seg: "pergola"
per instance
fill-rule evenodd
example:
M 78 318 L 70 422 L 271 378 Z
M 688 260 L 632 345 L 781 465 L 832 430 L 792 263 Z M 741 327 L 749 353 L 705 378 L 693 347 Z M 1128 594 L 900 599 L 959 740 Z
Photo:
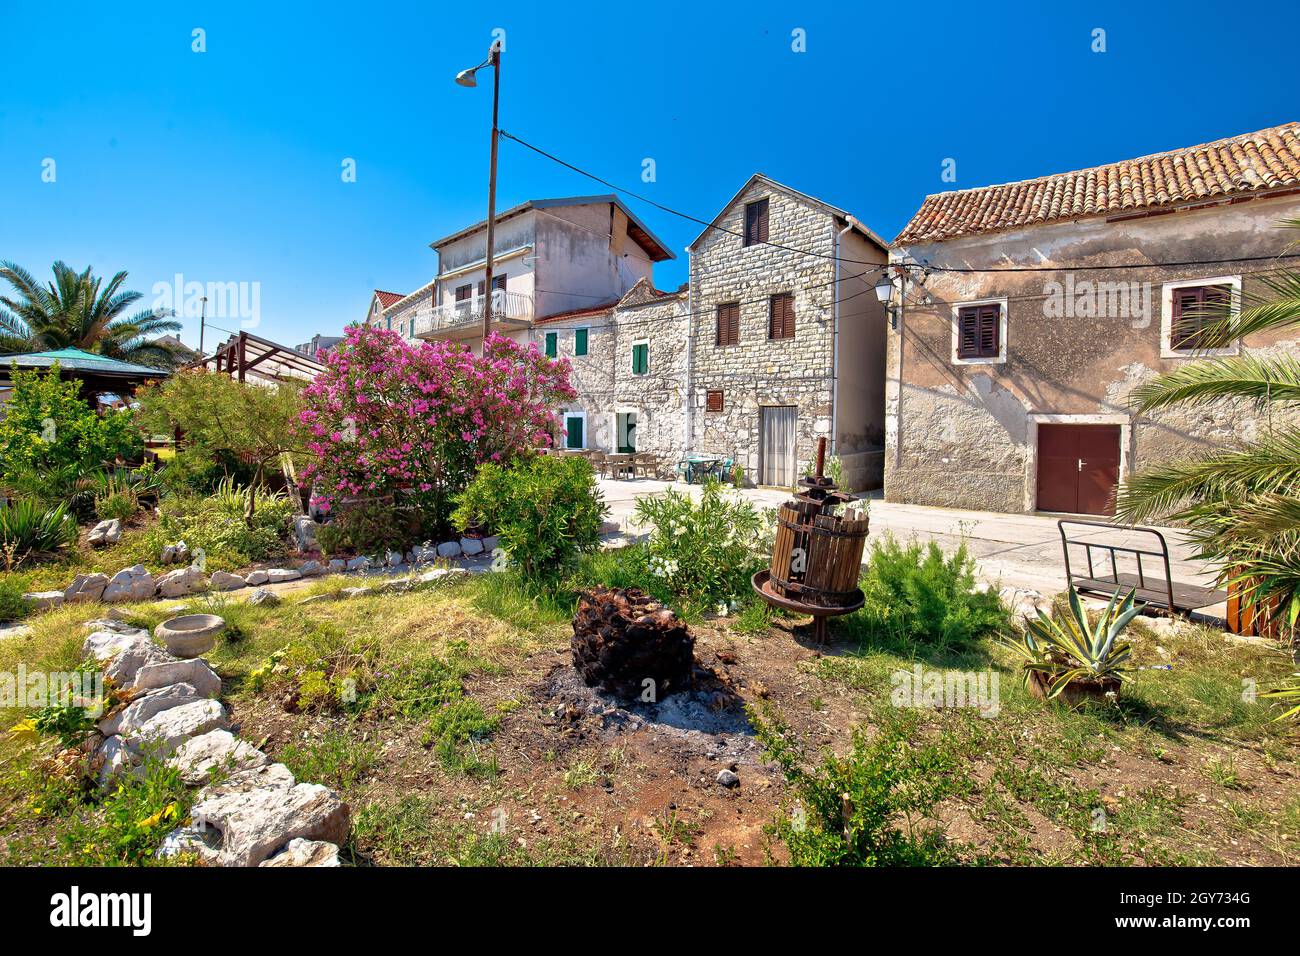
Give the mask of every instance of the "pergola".
M 189 364 L 187 368 L 208 368 L 228 374 L 243 383 L 248 376 L 270 382 L 276 382 L 294 378 L 310 380 L 325 368 L 323 364 L 291 347 L 282 345 L 245 331 L 233 335 L 212 354 Z

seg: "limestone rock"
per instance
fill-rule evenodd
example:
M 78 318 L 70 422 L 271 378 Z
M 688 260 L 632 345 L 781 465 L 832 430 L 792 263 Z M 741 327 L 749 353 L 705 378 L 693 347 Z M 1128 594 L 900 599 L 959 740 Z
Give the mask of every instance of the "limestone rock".
M 191 566 L 165 573 L 156 580 L 156 591 L 159 596 L 169 598 L 176 598 L 203 591 L 207 589 L 207 583 L 204 574 L 197 568 Z
M 109 582 L 107 575 L 101 573 L 77 574 L 74 580 L 64 592 L 64 603 L 75 603 L 96 601 L 100 600 Z
M 477 538 L 463 537 L 459 542 L 462 554 L 469 556 L 476 555 L 482 553 L 484 549 L 482 539 Z
M 302 577 L 309 577 L 318 576 L 325 573 L 325 569 L 321 562 L 314 560 L 305 561 L 297 570 Z
M 98 776 L 101 787 L 106 787 L 122 774 L 130 771 L 134 763 L 133 757 L 121 737 L 113 736 L 105 739 L 98 747 L 92 759 L 99 767 Z
M 143 565 L 138 564 L 118 572 L 109 581 L 100 598 L 105 602 L 144 601 L 153 598 L 155 590 L 155 582 L 152 576 Z
M 296 784 L 296 779 L 287 766 L 281 763 L 272 763 L 268 758 L 263 762 L 234 772 L 208 784 L 196 795 L 196 802 L 208 801 L 235 794 L 260 789 L 288 790 Z
M 220 843 L 220 835 L 218 831 L 204 828 L 199 826 L 187 825 L 171 832 L 164 839 L 155 855 L 156 859 L 169 859 L 185 854 L 195 854 L 202 863 L 209 865 L 219 865 L 219 854 L 215 846 Z
M 263 588 L 259 588 L 250 595 L 249 604 L 255 606 L 274 606 L 281 603 L 281 599 L 273 592 Z
M 335 844 L 322 841 L 312 841 L 298 838 L 293 840 L 281 851 L 258 865 L 262 867 L 337 867 L 341 865 L 339 861 L 339 847 Z
M 191 815 L 196 824 L 217 829 L 220 833 L 219 861 L 226 866 L 256 866 L 297 838 L 339 844 L 347 838 L 350 809 L 336 794 L 322 786 L 314 784 L 298 784 L 289 788 L 266 787 L 222 793 L 208 797 L 205 790 L 192 808 Z
M 92 547 L 101 547 L 116 544 L 121 538 L 121 521 L 117 519 L 107 519 L 96 524 L 89 534 L 87 540 Z
M 341 573 L 347 569 L 347 562 L 340 558 L 333 558 L 328 563 L 328 571 L 331 573 Z
M 196 658 L 187 660 L 168 660 L 164 662 L 147 664 L 139 669 L 135 676 L 134 686 L 137 691 L 162 688 L 175 684 L 185 684 L 194 688 L 199 697 L 214 698 L 220 694 L 222 683 L 220 678 L 212 668 L 203 660 Z
M 394 551 L 390 551 L 386 553 L 385 562 L 389 568 L 395 568 L 403 563 L 404 557 L 400 552 Z
M 440 557 L 447 558 L 452 558 L 459 557 L 461 553 L 461 544 L 457 541 L 448 541 L 438 545 L 437 552 Z
M 490 554 L 499 546 L 499 537 L 495 535 L 484 537 L 482 540 L 484 552 Z
M 358 556 L 348 561 L 346 567 L 348 571 L 361 571 L 368 570 L 370 566 L 370 559 L 364 556 Z
M 88 636 L 83 645 L 83 653 L 98 662 L 106 677 L 111 678 L 120 688 L 132 688 L 140 670 L 147 665 L 163 663 L 174 659 L 152 641 L 145 631 L 135 630 L 125 633 L 113 631 L 97 631 Z
M 308 515 L 298 515 L 293 518 L 293 526 L 299 551 L 310 551 L 317 549 L 317 531 L 320 525 Z
M 278 568 L 267 571 L 267 579 L 269 583 L 283 583 L 300 579 L 302 576 L 300 572 L 292 569 L 280 569 Z
M 128 736 L 136 733 L 153 716 L 169 709 L 202 699 L 194 686 L 186 683 L 177 683 L 162 688 L 154 689 L 137 697 L 124 707 L 105 717 L 98 725 L 100 731 L 105 737 Z
M 231 775 L 247 770 L 267 765 L 270 761 L 267 755 L 222 728 L 192 738 L 179 746 L 167 763 L 180 770 L 182 780 L 188 785 L 201 785 L 211 782 L 213 770 Z
M 42 591 L 40 592 L 29 592 L 22 595 L 23 599 L 31 603 L 36 610 L 61 607 L 65 600 L 65 595 L 63 591 Z
M 348 599 L 367 596 L 377 593 L 374 588 L 366 586 L 356 587 L 343 589 L 340 593 L 341 597 Z
M 245 576 L 246 583 L 250 586 L 260 586 L 266 584 L 269 579 L 268 571 L 263 570 L 256 570 Z
M 136 755 L 148 755 L 163 758 L 171 756 L 179 746 L 192 737 L 204 734 L 216 729 L 225 729 L 228 724 L 225 708 L 214 699 L 202 699 L 163 711 L 146 721 L 139 729 L 135 736 L 127 741 L 128 748 Z
M 216 571 L 211 575 L 209 583 L 214 590 L 223 591 L 240 589 L 247 586 L 245 579 L 239 575 L 223 571 Z

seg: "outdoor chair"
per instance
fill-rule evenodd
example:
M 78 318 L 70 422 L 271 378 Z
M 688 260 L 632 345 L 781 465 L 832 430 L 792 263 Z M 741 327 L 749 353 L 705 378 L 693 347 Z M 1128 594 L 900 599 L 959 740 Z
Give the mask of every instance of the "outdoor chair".
M 594 473 L 602 477 L 606 477 L 608 467 L 606 454 L 602 452 L 592 452 L 588 457 Z

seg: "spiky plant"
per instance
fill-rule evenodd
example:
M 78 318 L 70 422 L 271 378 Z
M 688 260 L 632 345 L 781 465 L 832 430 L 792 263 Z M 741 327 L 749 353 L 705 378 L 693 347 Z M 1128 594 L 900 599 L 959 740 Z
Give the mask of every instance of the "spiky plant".
M 1280 714 L 1275 720 L 1283 720 L 1300 717 L 1300 672 L 1292 674 L 1288 682 L 1259 695 L 1262 697 L 1280 700 L 1284 706 L 1294 703 L 1294 706 Z
M 1120 639 L 1129 624 L 1143 608 L 1135 603 L 1135 592 L 1130 590 L 1121 602 L 1117 592 L 1111 599 L 1095 626 L 1091 625 L 1077 591 L 1071 586 L 1068 599 L 1069 615 L 1058 620 L 1037 610 L 1037 619 L 1026 619 L 1024 633 L 1019 638 L 1007 637 L 1002 642 L 1024 658 L 1024 677 L 1027 684 L 1037 672 L 1048 685 L 1047 698 L 1056 698 L 1073 681 L 1100 683 L 1109 679 L 1123 680 L 1132 649 L 1128 642 Z
M 142 298 L 142 293 L 123 289 L 128 273 L 120 271 L 107 281 L 93 275 L 89 267 L 80 273 L 60 260 L 53 265 L 54 280 L 43 286 L 31 273 L 16 264 L 0 261 L 0 276 L 11 285 L 14 295 L 0 297 L 0 351 L 32 351 L 73 347 L 97 352 L 116 359 L 163 367 L 175 364 L 172 349 L 153 340 L 165 333 L 179 331 L 181 326 L 169 310 L 145 309 L 128 316 L 127 311 Z
M 1260 617 L 1293 628 L 1300 613 L 1300 421 L 1294 414 L 1300 399 L 1300 359 L 1293 354 L 1220 356 L 1188 363 L 1137 387 L 1130 400 L 1139 415 L 1172 408 L 1203 408 L 1243 402 L 1265 416 L 1265 434 L 1253 442 L 1244 442 L 1199 460 L 1170 463 L 1142 471 L 1125 482 L 1118 496 L 1116 517 L 1135 524 L 1161 519 L 1185 523 L 1197 548 L 1197 555 L 1219 567 L 1219 584 L 1237 584 L 1244 605 Z M 1267 292 L 1246 298 L 1238 314 L 1226 303 L 1203 308 L 1201 342 L 1206 347 L 1235 341 L 1257 333 L 1282 331 L 1300 326 L 1300 270 L 1280 269 L 1259 277 Z M 1300 219 L 1283 221 L 1286 228 L 1300 230 Z

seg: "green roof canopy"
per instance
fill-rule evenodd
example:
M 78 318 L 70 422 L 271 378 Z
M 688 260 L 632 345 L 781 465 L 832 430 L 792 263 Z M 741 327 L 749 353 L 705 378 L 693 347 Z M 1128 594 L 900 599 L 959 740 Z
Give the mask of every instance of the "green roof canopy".
M 15 353 L 0 355 L 0 373 L 15 365 L 21 369 L 46 369 L 57 362 L 62 370 L 86 372 L 101 375 L 133 377 L 158 377 L 170 375 L 172 371 L 118 360 L 76 348 L 69 347 L 50 351 L 27 353 Z

